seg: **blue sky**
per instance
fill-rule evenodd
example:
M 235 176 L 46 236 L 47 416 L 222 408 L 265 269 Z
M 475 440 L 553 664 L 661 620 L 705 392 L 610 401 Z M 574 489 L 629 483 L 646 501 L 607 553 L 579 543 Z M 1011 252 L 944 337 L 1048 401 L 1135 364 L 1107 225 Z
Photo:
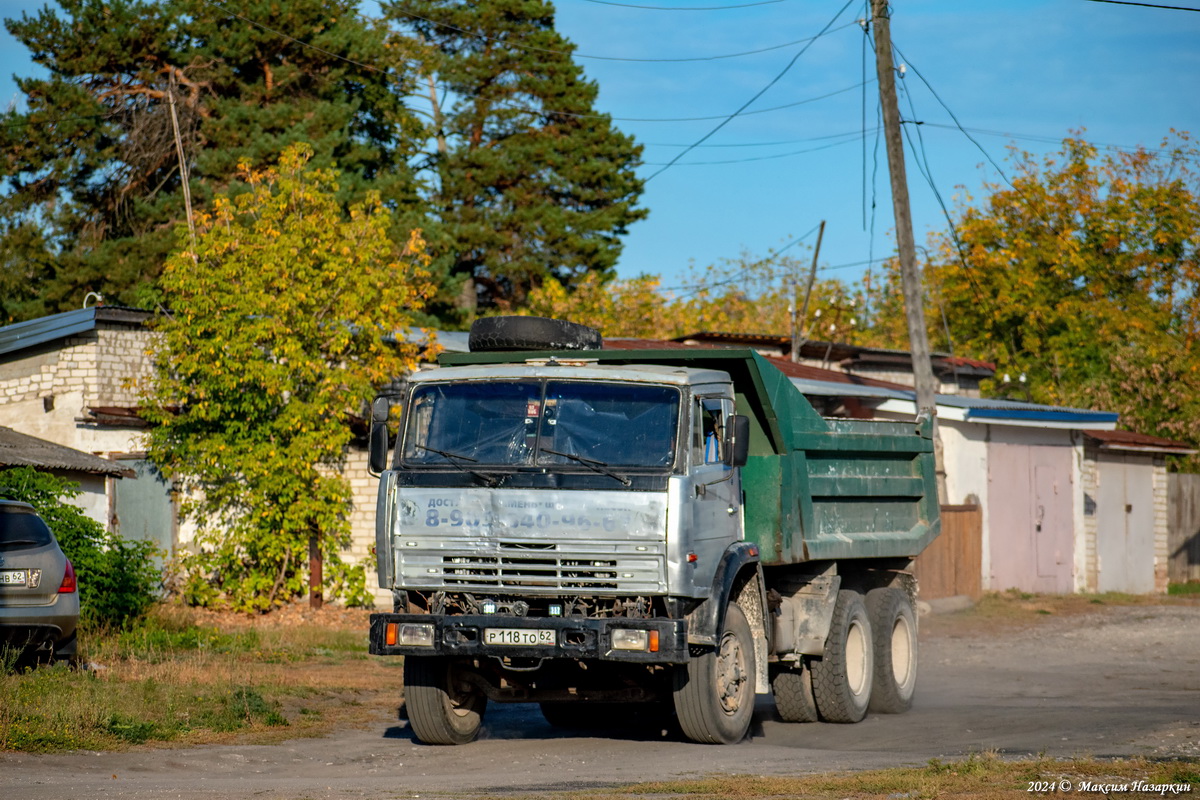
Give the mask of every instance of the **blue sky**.
M 853 22 L 864 15 L 863 1 L 857 0 L 747 112 L 795 103 L 839 91 L 832 97 L 765 113 L 744 113 L 648 183 L 641 202 L 651 216 L 631 229 L 618 269 L 621 275 L 660 274 L 668 287 L 682 282 L 689 262 L 702 266 L 746 253 L 759 258 L 828 221 L 821 256 L 824 277 L 860 280 L 865 259 L 885 257 L 892 249 L 892 210 L 882 141 L 873 185 L 875 134 L 862 138 L 865 97 L 867 129 L 874 129 L 877 105 L 873 53 L 868 48 L 864 91 L 864 34 Z M 1005 167 L 1009 143 L 1035 153 L 1050 152 L 1071 129 L 1086 128 L 1086 137 L 1101 144 L 1156 146 L 1171 128 L 1200 133 L 1200 14 L 1075 0 L 895 0 L 892 21 L 893 42 L 991 156 Z M 671 7 L 670 11 L 633 8 L 586 0 L 557 0 L 559 30 L 576 44 L 578 61 L 600 88 L 599 108 L 618 118 L 718 117 L 736 110 L 784 69 L 803 44 L 737 58 L 677 63 L 620 62 L 583 56 L 646 59 L 696 58 L 767 48 L 815 35 L 832 19 L 846 0 L 787 0 L 728 10 L 684 11 L 680 7 L 739 5 L 755 0 L 619 0 L 627 3 Z M 932 179 L 948 204 L 965 188 L 978 196 L 981 184 L 999 177 L 916 75 L 909 69 L 901 82 L 919 119 Z M 718 124 L 720 119 L 683 122 L 616 122 L 646 146 L 642 175 L 650 175 Z M 908 168 L 917 241 L 946 222 L 910 150 Z M 16 92 L 9 75 L 33 70 L 25 50 L 0 31 L 0 101 L 7 105 Z M 42 7 L 42 2 L 0 0 L 0 15 L 11 17 Z M 788 253 L 811 259 L 812 236 Z M 875 201 L 874 235 L 869 229 L 871 196 Z M 1172 0 L 1167 4 L 1200 6 L 1200 0 Z M 902 117 L 914 116 L 902 94 Z M 1025 138 L 1011 139 L 982 131 L 1007 132 Z

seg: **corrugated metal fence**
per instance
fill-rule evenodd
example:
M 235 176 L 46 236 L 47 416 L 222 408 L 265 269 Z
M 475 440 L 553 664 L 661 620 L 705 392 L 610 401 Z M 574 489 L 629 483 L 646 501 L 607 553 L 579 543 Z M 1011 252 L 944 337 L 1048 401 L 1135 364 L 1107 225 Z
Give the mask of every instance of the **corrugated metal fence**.
M 1170 474 L 1168 484 L 1168 581 L 1175 582 L 1200 581 L 1200 474 Z
M 979 504 L 967 505 L 945 505 L 941 507 L 941 533 L 915 561 L 913 569 L 919 582 L 920 598 L 935 599 L 963 595 L 977 600 L 982 594 L 982 510 Z

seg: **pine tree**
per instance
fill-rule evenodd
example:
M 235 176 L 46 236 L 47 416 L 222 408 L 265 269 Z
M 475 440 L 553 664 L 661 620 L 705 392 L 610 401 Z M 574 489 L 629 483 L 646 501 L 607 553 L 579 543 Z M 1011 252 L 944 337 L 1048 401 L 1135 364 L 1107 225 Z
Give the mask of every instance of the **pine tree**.
M 416 192 L 407 163 L 419 125 L 403 105 L 406 82 L 376 65 L 387 63 L 383 30 L 357 16 L 353 0 L 244 0 L 234 7 L 204 0 L 60 0 L 59 8 L 5 22 L 10 32 L 28 47 L 34 60 L 49 70 L 49 78 L 18 80 L 29 109 L 0 116 L 0 316 L 0 320 L 26 318 L 79 306 L 87 290 L 102 292 L 109 303 L 139 303 L 156 297 L 156 279 L 173 244 L 174 224 L 185 217 L 171 97 L 197 210 L 206 206 L 214 193 L 236 185 L 235 166 L 244 159 L 257 168 L 273 162 L 287 145 L 301 140 L 315 147 L 314 166 L 336 166 L 342 171 L 343 199 L 361 198 L 368 189 L 379 191 L 387 203 L 409 213 L 397 215 L 401 235 L 411 227 Z
M 572 58 L 574 46 L 554 29 L 554 5 L 542 0 L 489 0 L 483 3 L 454 0 L 407 0 L 382 3 L 385 13 L 410 40 L 432 108 L 428 158 L 431 214 L 441 223 L 430 234 L 430 245 L 444 274 L 442 299 L 468 317 L 476 306 L 510 308 L 523 303 L 529 291 L 550 276 L 568 287 L 590 272 L 610 273 L 621 250 L 620 235 L 647 212 L 634 207 L 643 187 L 635 172 L 642 149 L 593 108 L 598 90 Z

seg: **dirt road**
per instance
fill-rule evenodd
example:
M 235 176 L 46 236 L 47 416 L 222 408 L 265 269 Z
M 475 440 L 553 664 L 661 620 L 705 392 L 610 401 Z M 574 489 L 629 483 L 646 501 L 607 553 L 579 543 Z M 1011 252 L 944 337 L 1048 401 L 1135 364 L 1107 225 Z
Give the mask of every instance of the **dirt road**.
M 989 749 L 1012 755 L 1131 755 L 1200 757 L 1200 605 L 1103 607 L 1082 615 L 1044 617 L 1035 624 L 986 628 L 935 618 L 923 622 L 921 676 L 914 710 L 900 716 L 873 716 L 858 725 L 791 725 L 776 721 L 770 700 L 760 702 L 750 740 L 736 746 L 698 746 L 659 731 L 572 735 L 550 728 L 533 706 L 491 706 L 484 740 L 458 749 L 415 744 L 399 714 L 367 720 L 367 726 L 321 739 L 291 741 L 277 746 L 212 746 L 189 749 L 141 749 L 130 752 L 0 756 L 0 797 L 30 800 L 73 798 L 428 798 L 448 794 L 571 789 L 701 774 L 789 774 L 921 764 L 934 757 L 954 757 Z

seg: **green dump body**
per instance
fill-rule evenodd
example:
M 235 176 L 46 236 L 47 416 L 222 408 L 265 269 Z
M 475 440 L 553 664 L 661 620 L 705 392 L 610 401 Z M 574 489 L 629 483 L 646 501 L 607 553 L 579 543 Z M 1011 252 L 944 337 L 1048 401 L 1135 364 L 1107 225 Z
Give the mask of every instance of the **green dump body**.
M 912 557 L 920 553 L 940 531 L 932 437 L 932 419 L 916 423 L 829 419 L 821 417 L 802 394 L 779 369 L 750 349 L 687 349 L 444 354 L 439 360 L 445 365 L 521 363 L 527 359 L 593 360 L 604 365 L 652 364 L 721 370 L 732 376 L 738 412 L 750 417 L 750 456 L 742 471 L 745 539 L 759 544 L 762 563 L 769 566 L 817 560 Z

